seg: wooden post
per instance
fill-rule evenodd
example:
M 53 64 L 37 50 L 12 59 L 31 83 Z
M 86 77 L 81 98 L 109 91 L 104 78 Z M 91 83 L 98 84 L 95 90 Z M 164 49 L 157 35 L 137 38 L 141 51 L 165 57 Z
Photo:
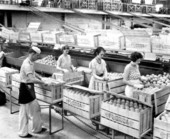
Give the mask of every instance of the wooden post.
M 112 130 L 112 139 L 115 139 L 115 132 L 116 131 Z

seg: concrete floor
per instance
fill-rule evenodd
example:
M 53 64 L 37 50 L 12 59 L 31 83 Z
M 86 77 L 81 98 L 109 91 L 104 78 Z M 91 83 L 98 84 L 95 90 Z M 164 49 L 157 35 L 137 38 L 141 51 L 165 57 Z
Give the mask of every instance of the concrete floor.
M 64 122 L 64 130 L 61 131 L 57 133 L 50 135 L 49 134 L 49 109 L 45 106 L 47 106 L 47 104 L 40 102 L 39 103 L 40 105 L 42 109 L 41 108 L 42 115 L 42 119 L 44 122 L 44 126 L 48 129 L 46 132 L 39 134 L 35 134 L 31 133 L 31 121 L 29 122 L 29 126 L 30 132 L 33 136 L 32 139 L 110 139 L 111 137 L 111 135 L 107 135 L 110 137 L 107 137 L 93 130 L 95 127 L 90 120 L 87 120 L 83 118 L 79 117 L 82 121 L 91 126 L 93 129 L 90 128 L 85 125 L 72 116 L 67 116 L 67 118 L 80 127 L 77 127 L 65 119 Z M 10 104 L 8 100 L 5 106 L 0 106 L 0 139 L 21 139 L 18 135 L 18 113 L 10 114 Z M 61 116 L 53 110 L 52 111 L 52 127 L 53 131 L 57 129 L 61 128 Z M 126 137 L 122 134 L 119 132 L 115 132 L 115 139 L 133 139 L 132 137 L 126 136 Z M 17 110 L 20 108 L 18 106 L 14 105 L 13 106 L 13 111 Z M 142 139 L 152 139 L 151 137 L 147 137 L 147 136 Z M 87 133 L 81 130 L 80 128 L 90 133 L 90 134 Z
M 49 135 L 49 130 L 41 134 L 32 134 L 30 129 L 30 133 L 35 137 L 32 138 L 37 139 L 96 139 L 96 137 L 102 139 L 110 139 L 94 131 L 88 127 L 81 123 L 72 116 L 67 116 L 67 118 L 68 118 L 75 123 L 85 130 L 89 132 L 91 135 L 88 134 L 80 129 L 81 128 L 76 127 L 72 124 L 66 120 L 65 119 L 64 126 L 64 130 L 61 131 L 52 135 Z M 0 139 L 20 139 L 20 138 L 17 133 L 18 131 L 18 113 L 12 114 L 10 114 L 9 103 L 8 101 L 5 106 L 0 106 Z M 61 127 L 61 116 L 58 114 L 53 110 L 52 111 L 52 125 L 54 130 Z M 45 128 L 46 126 L 48 130 L 49 128 L 49 124 L 48 120 L 49 114 L 48 108 L 43 108 L 42 111 L 42 118 L 44 122 Z M 92 126 L 91 127 L 95 128 L 91 123 L 91 121 L 82 118 L 83 121 L 88 124 Z M 124 139 L 124 137 L 120 135 L 118 135 L 117 134 L 116 139 Z M 16 110 L 20 107 L 14 105 L 13 109 Z M 29 124 L 31 130 L 31 121 Z M 42 105 L 41 101 L 40 104 L 41 105 Z

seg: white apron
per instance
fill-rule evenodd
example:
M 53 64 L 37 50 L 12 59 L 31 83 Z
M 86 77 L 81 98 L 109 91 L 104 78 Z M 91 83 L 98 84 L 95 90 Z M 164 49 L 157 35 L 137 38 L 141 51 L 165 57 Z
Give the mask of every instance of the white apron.
M 131 86 L 127 85 L 126 86 L 125 91 L 125 95 L 128 97 L 133 98 L 133 92 L 135 88 Z M 139 79 L 137 80 L 131 80 L 129 81 L 133 84 L 141 84 L 140 80 Z

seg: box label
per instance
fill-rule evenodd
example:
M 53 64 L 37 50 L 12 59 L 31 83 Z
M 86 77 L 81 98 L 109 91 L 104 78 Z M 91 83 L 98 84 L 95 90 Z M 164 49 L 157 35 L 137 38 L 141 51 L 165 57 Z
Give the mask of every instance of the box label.
M 117 115 L 117 114 L 106 111 L 104 111 L 104 117 L 116 123 L 117 123 L 128 126 L 129 127 L 133 127 L 134 123 L 134 121 L 120 115 Z

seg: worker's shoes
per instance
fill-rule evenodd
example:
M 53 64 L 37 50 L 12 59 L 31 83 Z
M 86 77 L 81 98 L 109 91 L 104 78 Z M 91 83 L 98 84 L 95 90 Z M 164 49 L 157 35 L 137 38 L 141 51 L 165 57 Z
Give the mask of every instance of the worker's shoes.
M 37 132 L 39 135 L 39 133 L 43 133 L 43 132 L 47 131 L 47 129 L 43 127 L 42 127 L 41 131 Z
M 25 135 L 27 136 L 20 136 L 19 134 L 19 137 L 24 138 L 30 138 L 34 136 L 30 134 Z

